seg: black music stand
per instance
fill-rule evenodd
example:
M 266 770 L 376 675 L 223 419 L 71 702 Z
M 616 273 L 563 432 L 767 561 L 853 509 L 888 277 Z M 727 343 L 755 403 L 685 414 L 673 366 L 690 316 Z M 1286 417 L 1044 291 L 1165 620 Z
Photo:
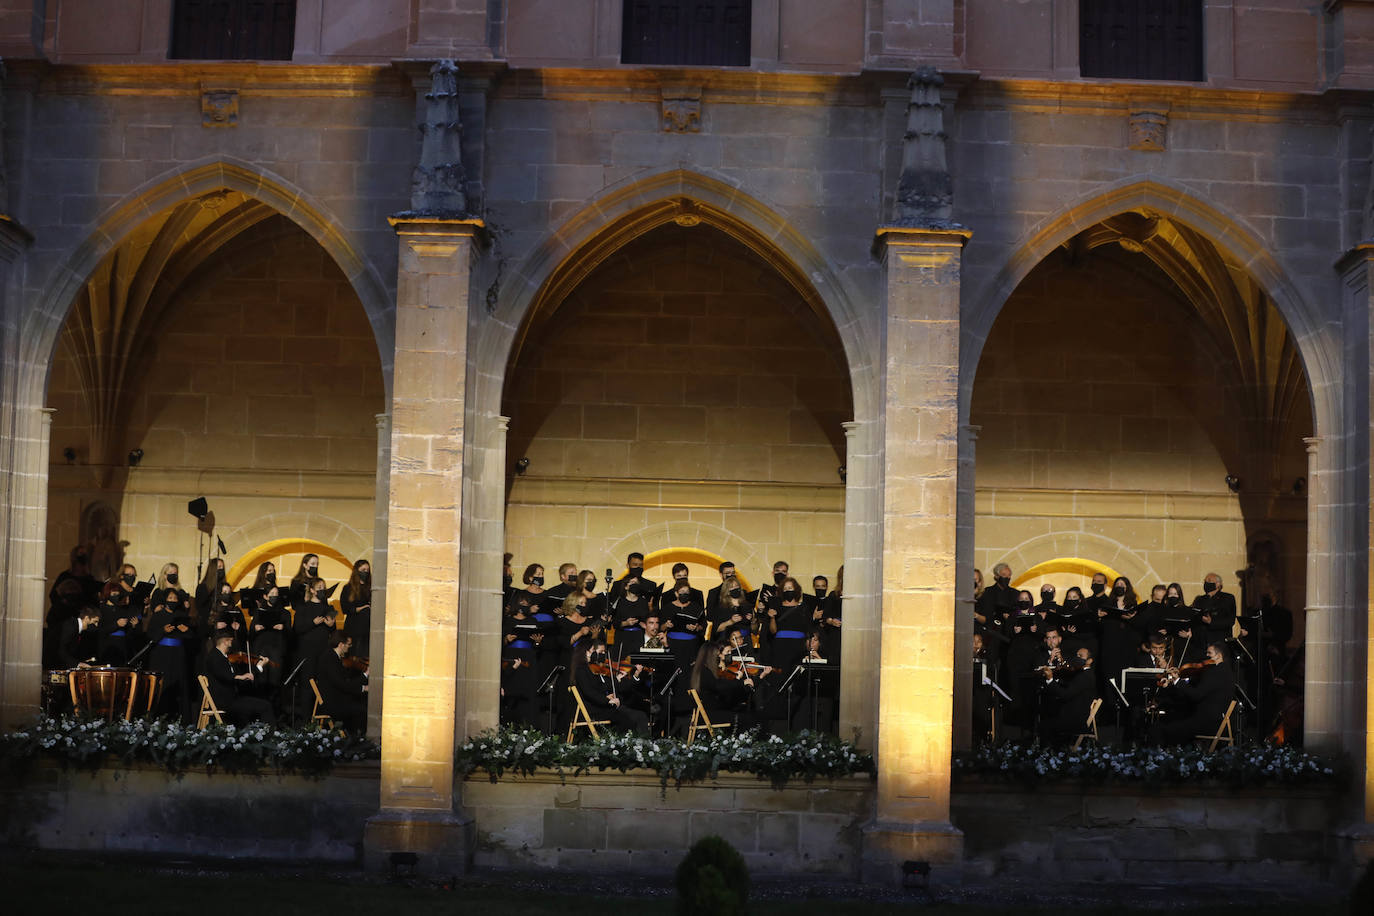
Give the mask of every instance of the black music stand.
M 554 695 L 560 674 L 566 670 L 565 666 L 555 665 L 544 680 L 536 690 L 536 696 L 548 696 L 548 726 L 547 733 L 551 735 L 557 734 L 554 730 L 554 717 L 557 706 Z
M 658 691 L 659 696 L 667 695 L 670 710 L 676 676 L 681 670 L 674 655 L 668 650 L 658 652 L 651 650 L 641 650 L 629 656 L 630 663 L 642 666 L 649 671 L 649 683 L 647 691 L 650 700 L 651 714 L 654 701 L 654 692 Z M 664 688 L 659 688 L 657 684 L 664 684 Z
M 827 662 L 811 662 L 804 660 L 797 665 L 797 672 L 801 672 L 806 686 L 806 701 L 810 709 L 811 731 L 818 731 L 819 705 L 818 701 L 824 697 L 833 689 L 832 696 L 838 697 L 840 665 Z

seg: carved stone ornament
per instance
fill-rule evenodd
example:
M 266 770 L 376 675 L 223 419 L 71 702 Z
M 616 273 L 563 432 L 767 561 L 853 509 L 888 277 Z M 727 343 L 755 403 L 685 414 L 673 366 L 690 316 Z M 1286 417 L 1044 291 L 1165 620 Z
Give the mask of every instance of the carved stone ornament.
M 1167 110 L 1149 109 L 1133 109 L 1129 115 L 1129 149 L 1145 151 L 1164 151 L 1167 146 L 1167 136 L 1168 114 Z
M 411 212 L 435 215 L 460 215 L 466 213 L 467 205 L 464 187 L 466 178 L 461 149 L 461 125 L 459 111 L 458 67 L 452 59 L 437 61 L 430 70 L 430 87 L 424 96 L 423 117 L 418 126 L 421 138 L 419 161 L 412 174 Z
M 906 128 L 903 135 L 902 162 L 894 204 L 893 225 L 924 228 L 953 228 L 959 225 L 952 220 L 953 206 L 952 179 L 947 167 L 941 91 L 943 77 L 934 67 L 918 68 L 909 78 L 907 87 L 911 94 L 906 111 Z
M 202 86 L 201 100 L 202 104 L 202 127 L 233 127 L 237 125 L 239 110 L 239 94 L 237 88 Z
M 661 127 L 664 132 L 692 133 L 701 131 L 701 88 L 697 86 L 666 86 L 661 88 Z

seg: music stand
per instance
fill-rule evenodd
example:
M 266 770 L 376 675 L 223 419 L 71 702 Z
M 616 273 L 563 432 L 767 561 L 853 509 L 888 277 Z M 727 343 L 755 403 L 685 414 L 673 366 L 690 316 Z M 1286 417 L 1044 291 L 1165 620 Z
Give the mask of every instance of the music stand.
M 296 664 L 289 676 L 281 683 L 283 688 L 290 685 L 291 689 L 291 727 L 295 727 L 297 714 L 299 681 L 297 680 L 297 676 L 303 666 L 306 659 L 302 657 Z
M 628 659 L 631 664 L 643 666 L 649 673 L 649 684 L 646 692 L 649 697 L 651 714 L 654 700 L 654 691 L 659 690 L 659 696 L 668 695 L 670 710 L 673 691 L 672 687 L 677 675 L 681 670 L 674 655 L 666 649 L 661 651 L 641 650 L 631 654 Z M 656 684 L 666 681 L 664 688 L 660 690 Z
M 798 664 L 797 671 L 804 671 L 803 675 L 807 688 L 806 700 L 810 706 L 811 731 L 818 731 L 819 705 L 817 701 L 821 696 L 821 689 L 834 685 L 838 694 L 839 678 L 839 665 L 826 662 L 804 660 Z
M 555 665 L 544 680 L 536 690 L 536 696 L 543 695 L 548 696 L 548 734 L 555 734 L 553 721 L 556 705 L 554 701 L 554 693 L 560 673 L 566 670 L 565 666 Z

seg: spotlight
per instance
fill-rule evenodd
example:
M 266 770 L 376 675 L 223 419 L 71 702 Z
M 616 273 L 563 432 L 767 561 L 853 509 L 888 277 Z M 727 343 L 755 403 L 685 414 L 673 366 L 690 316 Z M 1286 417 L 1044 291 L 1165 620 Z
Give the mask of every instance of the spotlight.
M 530 459 L 527 457 L 522 457 L 515 462 L 515 473 L 519 476 L 523 476 L 527 471 L 530 464 Z
M 1307 484 L 1306 478 L 1299 476 L 1293 483 L 1291 491 L 1293 495 L 1300 496 L 1305 493 Z
M 205 517 L 208 513 L 208 505 L 207 501 L 203 496 L 199 498 L 189 501 L 187 505 L 187 510 L 189 514 L 199 519 Z
M 69 446 L 63 449 L 63 457 L 69 465 L 75 464 L 77 456 L 76 448 Z
M 837 470 L 838 476 L 842 483 L 847 482 L 847 465 L 840 465 Z
M 127 462 L 129 467 L 138 467 L 144 456 L 144 451 L 140 448 L 135 448 L 130 451 L 127 456 Z
M 1236 476 L 1228 474 L 1225 478 L 1225 482 L 1232 493 L 1239 493 L 1241 488 L 1241 479 Z

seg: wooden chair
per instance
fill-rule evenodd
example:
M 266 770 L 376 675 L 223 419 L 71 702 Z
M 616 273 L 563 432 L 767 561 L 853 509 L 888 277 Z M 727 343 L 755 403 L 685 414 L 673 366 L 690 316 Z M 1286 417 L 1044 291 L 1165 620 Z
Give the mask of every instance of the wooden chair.
M 1077 750 L 1085 739 L 1091 739 L 1096 746 L 1099 737 L 1096 722 L 1096 718 L 1103 702 L 1102 698 L 1097 698 L 1092 701 L 1085 725 L 1085 731 L 1077 736 L 1072 746 L 1072 750 Z
M 732 727 L 732 723 L 715 723 L 711 722 L 697 690 L 689 687 L 688 692 L 694 703 L 694 708 L 689 725 L 688 744 L 692 743 L 699 729 L 709 732 L 713 738 L 717 729 L 724 729 Z
M 567 688 L 573 697 L 575 705 L 573 716 L 570 722 L 566 742 L 572 742 L 575 729 L 579 727 L 586 727 L 594 739 L 600 737 L 596 726 L 610 724 L 610 720 L 592 720 L 576 687 L 571 685 Z
M 1234 738 L 1231 725 L 1231 717 L 1237 705 L 1237 701 L 1233 699 L 1229 704 L 1225 713 L 1215 734 L 1209 735 L 1196 735 L 1196 739 L 1202 741 L 1209 741 L 1208 751 L 1215 751 L 1218 744 L 1222 742 L 1234 746 Z
M 327 714 L 321 712 L 324 702 L 315 679 L 309 677 L 308 681 L 314 696 L 314 704 L 312 710 L 311 725 L 318 724 L 330 729 L 334 729 L 334 719 Z
M 197 679 L 201 688 L 203 697 L 198 716 L 197 728 L 203 731 L 212 716 L 218 724 L 224 725 L 222 715 L 224 711 L 215 707 L 209 687 L 207 675 L 198 675 Z

